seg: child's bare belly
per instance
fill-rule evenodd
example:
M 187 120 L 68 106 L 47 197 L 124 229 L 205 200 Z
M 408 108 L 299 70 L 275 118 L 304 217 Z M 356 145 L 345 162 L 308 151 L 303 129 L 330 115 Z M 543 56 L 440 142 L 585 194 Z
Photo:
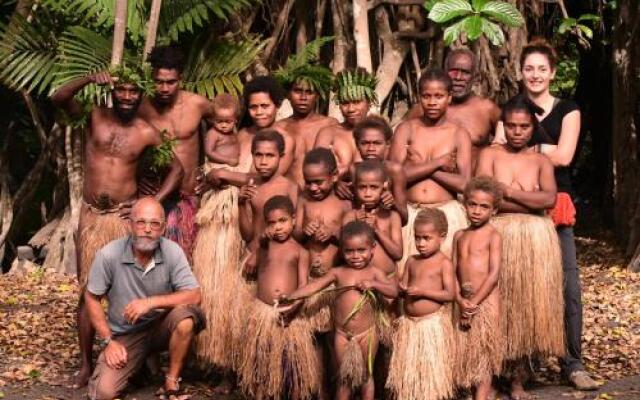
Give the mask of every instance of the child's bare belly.
M 438 183 L 431 179 L 427 179 L 410 187 L 407 191 L 407 200 L 412 203 L 421 204 L 435 204 L 440 203 L 454 199 L 453 195 Z
M 257 297 L 266 304 L 274 304 L 275 300 L 279 298 L 282 295 L 288 294 L 294 291 L 297 287 L 297 277 L 291 277 L 291 278 L 280 276 L 267 277 L 259 275 L 257 286 Z
M 370 329 L 375 323 L 375 317 L 371 303 L 367 302 L 350 319 L 349 316 L 359 302 L 362 293 L 356 290 L 350 290 L 339 295 L 334 304 L 334 310 L 333 308 L 335 329 L 347 335 L 357 335 Z
M 426 299 L 420 299 L 412 301 L 405 299 L 404 306 L 404 310 L 406 315 L 417 318 L 427 316 L 433 313 L 439 311 L 443 304 L 430 300 Z

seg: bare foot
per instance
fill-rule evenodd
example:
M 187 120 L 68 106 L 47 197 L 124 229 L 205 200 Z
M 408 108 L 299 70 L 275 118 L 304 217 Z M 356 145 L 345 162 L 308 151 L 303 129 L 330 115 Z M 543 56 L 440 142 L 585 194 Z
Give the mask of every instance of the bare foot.
M 524 387 L 523 387 L 522 383 L 515 381 L 513 381 L 511 386 L 511 390 L 510 397 L 512 400 L 530 400 L 534 398 L 535 397 L 525 391 Z
M 88 368 L 81 368 L 76 374 L 73 379 L 72 386 L 73 389 L 79 389 L 84 387 L 87 386 L 92 374 L 91 370 Z

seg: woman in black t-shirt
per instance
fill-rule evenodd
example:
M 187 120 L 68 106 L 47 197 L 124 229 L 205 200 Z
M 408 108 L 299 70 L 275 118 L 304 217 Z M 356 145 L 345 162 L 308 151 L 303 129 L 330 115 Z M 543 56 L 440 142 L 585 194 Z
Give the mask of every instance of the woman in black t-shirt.
M 575 154 L 580 132 L 580 112 L 575 102 L 556 98 L 550 93 L 549 86 L 555 76 L 556 56 L 552 47 L 544 41 L 537 40 L 529 43 L 523 50 L 521 61 L 524 92 L 533 102 L 544 110 L 544 114 L 538 116 L 542 130 L 532 138 L 531 145 L 535 145 L 536 150 L 548 156 L 554 165 L 558 191 L 557 203 L 551 214 L 557 229 L 562 250 L 564 282 L 565 318 L 565 331 L 567 344 L 566 355 L 561 361 L 562 370 L 567 379 L 579 390 L 592 390 L 597 388 L 596 382 L 585 372 L 581 355 L 582 313 L 581 291 L 573 230 L 575 222 L 575 210 L 571 197 L 572 192 L 570 167 Z

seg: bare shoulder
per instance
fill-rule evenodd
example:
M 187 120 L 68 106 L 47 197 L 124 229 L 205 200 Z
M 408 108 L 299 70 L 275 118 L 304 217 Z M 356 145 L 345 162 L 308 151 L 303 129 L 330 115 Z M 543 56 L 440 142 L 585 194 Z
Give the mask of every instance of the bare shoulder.
M 452 262 L 449 257 L 447 257 L 444 253 L 440 252 L 439 256 L 438 254 L 439 259 L 438 260 L 438 264 L 443 266 L 444 267 L 449 267 L 453 265 Z
M 386 169 L 389 175 L 396 176 L 399 174 L 404 173 L 404 169 L 402 165 L 401 164 L 394 161 L 389 160 L 385 160 L 384 163 Z
M 197 94 L 193 92 L 182 90 L 181 93 L 183 95 L 186 102 L 188 106 L 194 106 L 203 109 L 210 107 L 211 103 L 207 98 L 201 95 Z
M 462 229 L 455 232 L 453 238 L 454 241 L 460 240 L 464 235 L 466 231 L 466 229 Z

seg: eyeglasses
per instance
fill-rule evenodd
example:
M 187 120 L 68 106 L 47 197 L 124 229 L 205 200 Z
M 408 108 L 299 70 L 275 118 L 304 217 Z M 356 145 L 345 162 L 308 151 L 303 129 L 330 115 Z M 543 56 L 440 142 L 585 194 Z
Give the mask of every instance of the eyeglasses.
M 134 221 L 135 226 L 139 229 L 144 229 L 148 226 L 147 225 L 151 227 L 152 230 L 159 230 L 162 228 L 164 221 L 150 220 L 139 219 Z

